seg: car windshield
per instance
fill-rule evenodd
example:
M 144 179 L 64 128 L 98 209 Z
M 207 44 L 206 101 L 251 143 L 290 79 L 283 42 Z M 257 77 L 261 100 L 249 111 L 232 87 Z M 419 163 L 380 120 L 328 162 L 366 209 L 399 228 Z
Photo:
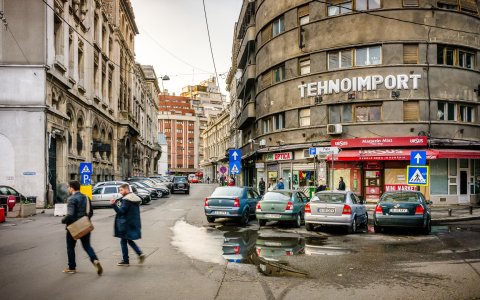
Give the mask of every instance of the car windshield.
M 241 197 L 243 193 L 243 188 L 237 187 L 219 187 L 212 193 L 211 197 Z
M 345 203 L 346 199 L 346 194 L 340 193 L 317 193 L 313 199 L 311 200 L 315 202 L 328 203 Z
M 188 180 L 184 177 L 175 177 L 174 180 L 175 183 L 186 183 L 187 181 Z
M 399 202 L 409 202 L 413 203 L 418 202 L 418 197 L 416 193 L 387 193 L 382 196 L 381 201 L 382 202 L 390 203 Z
M 272 200 L 287 201 L 291 200 L 292 196 L 292 192 L 282 191 L 270 191 L 272 192 L 268 192 L 264 195 L 263 200 Z

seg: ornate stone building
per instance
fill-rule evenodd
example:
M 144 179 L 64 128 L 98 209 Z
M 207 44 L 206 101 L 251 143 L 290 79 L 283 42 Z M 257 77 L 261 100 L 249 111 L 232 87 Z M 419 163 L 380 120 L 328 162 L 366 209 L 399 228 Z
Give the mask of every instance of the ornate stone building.
M 8 27 L 12 35 L 2 29 L 0 36 L 0 41 L 4 46 L 0 53 L 0 73 L 3 95 L 0 99 L 0 147 L 5 146 L 12 158 L 6 165 L 5 171 L 0 171 L 0 184 L 11 184 L 27 196 L 37 196 L 37 206 L 42 207 L 48 200 L 54 201 L 59 184 L 79 178 L 79 163 L 92 161 L 94 170 L 92 182 L 117 179 L 143 174 L 148 175 L 153 174 L 159 155 L 155 122 L 157 109 L 156 100 L 159 88 L 152 66 L 141 66 L 135 62 L 134 39 L 138 32 L 132 7 L 129 0 L 50 0 L 45 2 L 29 0 L 22 1 L 6 0 L 0 6 L 8 22 Z

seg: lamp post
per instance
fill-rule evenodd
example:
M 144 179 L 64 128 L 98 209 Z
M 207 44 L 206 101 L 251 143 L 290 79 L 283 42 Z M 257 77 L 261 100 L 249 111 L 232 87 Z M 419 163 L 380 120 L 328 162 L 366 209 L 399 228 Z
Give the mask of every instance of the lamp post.
M 164 86 L 163 82 L 165 81 L 169 81 L 170 79 L 171 78 L 167 75 L 163 75 L 159 77 L 157 77 L 161 80 L 162 90 L 162 94 L 165 95 Z

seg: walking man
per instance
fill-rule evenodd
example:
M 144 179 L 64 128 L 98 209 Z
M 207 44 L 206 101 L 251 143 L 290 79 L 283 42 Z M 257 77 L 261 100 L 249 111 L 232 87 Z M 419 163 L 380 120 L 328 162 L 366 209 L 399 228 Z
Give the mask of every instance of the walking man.
M 134 241 L 141 238 L 141 230 L 140 209 L 141 199 L 130 191 L 130 186 L 127 184 L 121 184 L 119 191 L 122 196 L 120 199 L 112 199 L 110 202 L 113 208 L 116 212 L 114 231 L 115 237 L 121 238 L 121 247 L 123 259 L 116 265 L 121 266 L 129 266 L 128 244 L 135 252 L 138 255 L 139 263 L 143 263 L 146 257 Z
M 263 178 L 261 178 L 259 184 L 259 190 L 260 196 L 263 196 L 265 194 L 266 184 Z
M 340 191 L 344 191 L 346 190 L 346 186 L 344 181 L 342 176 L 341 178 L 340 176 L 340 179 L 338 189 Z
M 69 184 L 68 191 L 71 196 L 67 199 L 67 215 L 62 219 L 62 223 L 67 225 L 67 226 L 73 223 L 79 219 L 87 215 L 87 201 L 90 201 L 85 195 L 79 192 L 80 188 L 80 183 L 77 181 L 70 181 Z M 68 267 L 63 272 L 68 274 L 72 274 L 76 273 L 75 245 L 76 247 L 76 241 L 67 229 L 66 238 L 68 261 Z M 97 271 L 98 275 L 102 275 L 103 269 L 93 249 L 90 244 L 91 233 L 89 233 L 80 239 L 83 247 Z M 93 210 L 90 208 L 89 218 L 93 217 Z

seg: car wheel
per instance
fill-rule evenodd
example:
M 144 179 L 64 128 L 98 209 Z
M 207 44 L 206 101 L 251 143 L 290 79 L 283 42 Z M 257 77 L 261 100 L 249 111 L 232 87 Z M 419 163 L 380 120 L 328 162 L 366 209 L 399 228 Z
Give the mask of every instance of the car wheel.
M 357 229 L 356 218 L 353 218 L 351 225 L 348 228 L 348 233 L 351 234 L 355 233 Z
M 375 233 L 379 233 L 382 232 L 382 227 L 375 225 L 374 226 L 374 231 Z
M 262 220 L 258 220 L 259 224 L 260 227 L 265 226 L 267 222 L 266 220 L 260 219 Z
M 243 225 L 247 225 L 249 221 L 249 213 L 248 209 L 246 209 L 243 214 L 240 220 L 240 224 Z
M 294 222 L 294 227 L 296 228 L 300 228 L 302 223 L 301 213 L 298 213 L 296 216 L 296 220 Z
M 429 219 L 428 218 L 427 223 L 424 229 L 423 228 L 423 232 L 425 235 L 429 235 L 431 232 L 431 220 Z
M 307 231 L 313 231 L 314 229 L 314 225 L 310 223 L 305 223 L 305 227 Z
M 207 221 L 210 223 L 214 223 L 215 221 L 215 217 L 209 216 L 207 216 Z
M 186 191 L 186 194 L 189 195 L 189 191 L 190 190 Z
M 365 216 L 365 221 L 364 225 L 367 230 L 368 228 L 368 213 L 366 213 Z

